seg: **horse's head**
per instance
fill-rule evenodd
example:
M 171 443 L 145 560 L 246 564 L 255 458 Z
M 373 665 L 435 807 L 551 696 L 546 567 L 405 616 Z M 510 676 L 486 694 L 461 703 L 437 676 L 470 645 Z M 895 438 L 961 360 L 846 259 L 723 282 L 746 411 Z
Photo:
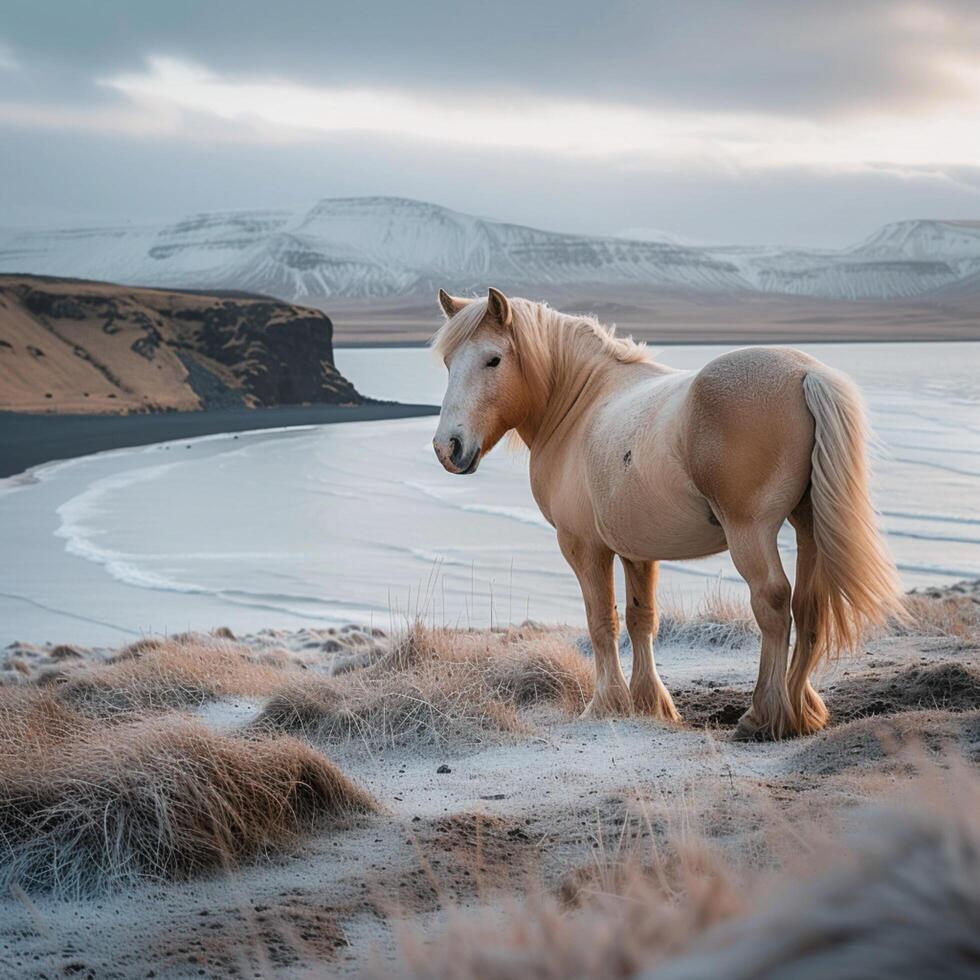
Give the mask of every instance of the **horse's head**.
M 482 457 L 489 452 L 504 434 L 520 425 L 529 413 L 527 387 L 515 349 L 512 305 L 503 293 L 491 287 L 486 301 L 459 299 L 440 289 L 439 300 L 447 320 L 436 341 L 436 348 L 442 352 L 449 373 L 448 384 L 433 445 L 437 456 L 447 471 L 457 474 L 474 473 Z

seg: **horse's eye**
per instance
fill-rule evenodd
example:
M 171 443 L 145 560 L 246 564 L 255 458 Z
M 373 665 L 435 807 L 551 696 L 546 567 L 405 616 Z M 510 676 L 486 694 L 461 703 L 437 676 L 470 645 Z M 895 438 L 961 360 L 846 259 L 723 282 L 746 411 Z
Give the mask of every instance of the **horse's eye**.
M 500 356 L 495 356 L 487 360 L 486 367 L 490 368 L 494 368 L 500 364 L 501 360 Z

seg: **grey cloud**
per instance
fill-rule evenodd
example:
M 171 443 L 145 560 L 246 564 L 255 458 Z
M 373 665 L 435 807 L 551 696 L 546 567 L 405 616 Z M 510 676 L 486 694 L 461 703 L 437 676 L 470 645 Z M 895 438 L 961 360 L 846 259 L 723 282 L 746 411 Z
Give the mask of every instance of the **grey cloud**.
M 980 6 L 973 0 L 936 2 L 916 21 L 898 15 L 911 8 L 884 0 L 834 4 L 786 0 L 697 0 L 519 2 L 326 3 L 321 0 L 46 0 L 5 0 L 0 36 L 19 68 L 0 72 L 0 101 L 89 110 L 123 105 L 122 95 L 96 85 L 98 78 L 143 68 L 150 53 L 183 57 L 236 77 L 274 76 L 317 84 L 358 84 L 440 92 L 533 93 L 715 111 L 780 112 L 811 118 L 877 107 L 901 111 L 957 96 L 956 80 L 943 73 L 944 58 L 980 64 Z M 595 161 L 502 150 L 476 152 L 373 137 L 330 137 L 290 146 L 225 141 L 226 132 L 212 120 L 194 127 L 209 137 L 170 139 L 55 130 L 0 127 L 0 226 L 110 220 L 167 220 L 195 210 L 306 205 L 323 196 L 390 193 L 431 200 L 465 211 L 560 230 L 606 233 L 629 227 L 663 228 L 694 240 L 838 246 L 859 239 L 884 222 L 913 216 L 980 217 L 980 159 L 977 167 L 896 167 L 885 160 L 877 171 L 835 175 L 801 169 L 738 174 L 705 164 L 696 173 L 627 171 Z
M 956 166 L 940 163 L 916 165 L 903 164 L 899 166 L 888 162 L 872 162 L 868 166 L 881 171 L 899 175 L 920 176 L 927 176 L 947 180 L 964 188 L 974 191 L 980 196 L 980 163 L 976 166 Z
M 568 0 L 561 2 L 403 2 L 324 3 L 320 0 L 226 0 L 137 3 L 127 0 L 38 2 L 34 0 L 7 0 L 2 32 L 16 51 L 70 88 L 100 75 L 141 68 L 146 54 L 163 53 L 189 58 L 233 75 L 278 75 L 308 82 L 383 85 L 431 90 L 533 91 L 546 94 L 713 110 L 818 113 L 850 111 L 872 106 L 902 107 L 956 94 L 956 81 L 942 72 L 945 55 L 980 58 L 980 7 L 968 0 L 943 0 L 930 5 L 927 19 L 910 20 L 905 6 L 882 0 L 843 5 L 789 0 L 699 0 L 695 3 Z

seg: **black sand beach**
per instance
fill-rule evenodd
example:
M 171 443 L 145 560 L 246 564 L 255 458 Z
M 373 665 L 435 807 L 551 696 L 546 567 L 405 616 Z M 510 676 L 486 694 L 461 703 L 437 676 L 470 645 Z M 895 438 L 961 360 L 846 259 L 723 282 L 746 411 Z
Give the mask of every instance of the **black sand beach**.
M 355 406 L 281 406 L 272 408 L 120 415 L 46 415 L 0 412 L 0 478 L 12 476 L 46 462 L 67 459 L 103 451 L 215 434 L 281 427 L 395 419 L 439 414 L 438 406 L 392 403 L 378 403 Z

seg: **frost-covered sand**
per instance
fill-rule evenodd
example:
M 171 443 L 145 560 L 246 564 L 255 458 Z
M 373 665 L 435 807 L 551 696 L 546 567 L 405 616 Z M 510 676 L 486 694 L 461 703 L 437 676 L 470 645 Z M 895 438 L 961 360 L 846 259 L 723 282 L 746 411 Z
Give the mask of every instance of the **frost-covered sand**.
M 819 682 L 835 720 L 824 734 L 777 744 L 740 744 L 730 740 L 735 721 L 747 704 L 757 661 L 757 635 L 738 605 L 711 603 L 697 616 L 665 618 L 657 659 L 686 722 L 679 730 L 645 719 L 600 723 L 575 719 L 592 683 L 588 644 L 579 631 L 523 627 L 493 632 L 452 632 L 418 626 L 397 637 L 355 628 L 174 637 L 117 650 L 14 644 L 3 653 L 0 724 L 10 724 L 20 697 L 77 714 L 87 727 L 137 725 L 151 732 L 196 723 L 255 752 L 257 767 L 267 740 L 289 734 L 326 757 L 381 805 L 375 815 L 332 815 L 295 835 L 274 836 L 254 854 L 166 882 L 167 865 L 141 857 L 145 884 L 114 880 L 112 861 L 88 862 L 71 877 L 72 852 L 60 852 L 54 895 L 40 880 L 15 880 L 0 904 L 0 971 L 6 976 L 170 977 L 279 976 L 405 972 L 419 942 L 435 942 L 432 969 L 447 977 L 444 928 L 483 906 L 512 908 L 532 894 L 575 905 L 574 895 L 603 866 L 626 854 L 648 854 L 686 827 L 750 868 L 772 864 L 764 813 L 785 829 L 815 818 L 823 830 L 864 820 L 861 803 L 911 791 L 914 768 L 898 746 L 917 740 L 942 769 L 962 755 L 973 769 L 980 746 L 980 582 L 915 596 L 916 631 L 874 636 L 858 656 L 827 668 Z M 96 841 L 109 820 L 110 804 L 86 830 Z M 0 817 L 9 840 L 12 801 L 7 784 Z M 149 775 L 136 794 L 152 792 Z

